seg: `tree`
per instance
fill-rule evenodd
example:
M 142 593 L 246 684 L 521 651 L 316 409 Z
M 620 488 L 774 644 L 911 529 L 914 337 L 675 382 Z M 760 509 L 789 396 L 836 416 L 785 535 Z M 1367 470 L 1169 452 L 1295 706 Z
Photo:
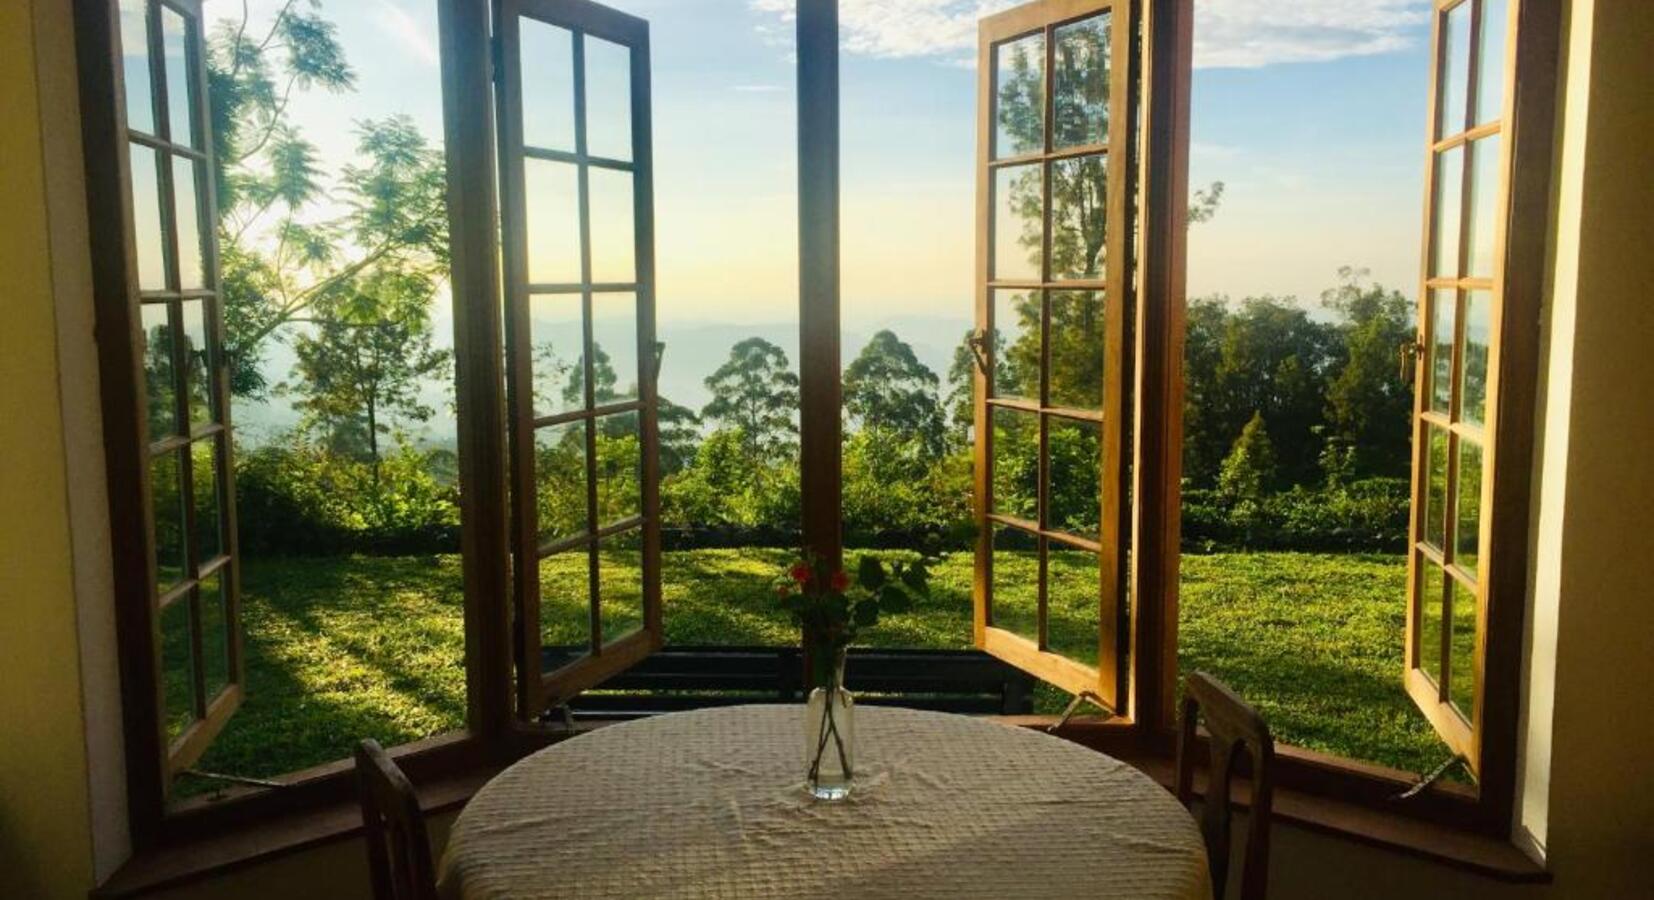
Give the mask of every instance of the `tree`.
M 1242 431 L 1222 464 L 1219 480 L 1220 491 L 1226 496 L 1238 501 L 1259 501 L 1273 489 L 1277 471 L 1277 463 L 1274 447 L 1267 432 L 1263 415 L 1255 412 Z
M 693 410 L 677 404 L 663 396 L 658 398 L 657 418 L 659 437 L 661 469 L 663 476 L 669 476 L 684 470 L 693 458 L 700 439 L 701 418 Z
M 1193 301 L 1187 317 L 1185 383 L 1186 388 L 1185 471 L 1196 485 L 1212 485 L 1231 442 L 1255 412 L 1270 421 L 1283 475 L 1294 483 L 1307 483 L 1318 477 L 1327 379 L 1340 357 L 1340 335 L 1335 326 L 1317 322 L 1291 300 L 1265 296 L 1249 298 L 1233 309 L 1222 296 Z
M 425 275 L 379 268 L 351 283 L 349 291 L 328 292 L 315 303 L 311 328 L 296 335 L 294 381 L 278 385 L 278 393 L 299 395 L 294 406 L 304 414 L 304 427 L 317 432 L 331 451 L 376 465 L 381 458 L 380 437 L 392 431 L 392 418 L 424 422 L 435 412 L 420 402 L 420 383 L 448 372 L 450 353 L 432 348 L 433 329 L 429 313 L 433 286 Z
M 372 268 L 389 267 L 422 272 L 434 280 L 446 276 L 447 226 L 443 164 L 407 117 L 360 123 L 360 151 L 367 165 L 343 167 L 338 175 L 343 212 L 333 204 L 318 164 L 316 149 L 290 121 L 287 108 L 295 92 L 319 89 L 337 93 L 352 89 L 356 79 L 331 25 L 318 14 L 315 0 L 305 4 L 290 0 L 259 35 L 245 9 L 240 20 L 223 21 L 210 38 L 207 64 L 217 166 L 220 261 L 232 393 L 258 397 L 268 388 L 262 370 L 270 340 L 282 340 L 285 327 L 310 317 L 315 306 L 333 294 L 346 293 Z
M 937 396 L 939 381 L 935 373 L 918 360 L 911 347 L 888 329 L 876 333 L 854 361 L 846 368 L 842 382 L 846 412 L 864 429 L 907 435 L 916 439 L 921 453 L 928 458 L 940 457 L 944 450 L 944 418 Z
M 1351 467 L 1356 475 L 1403 476 L 1409 471 L 1413 392 L 1400 373 L 1397 358 L 1398 348 L 1415 339 L 1413 306 L 1402 293 L 1386 289 L 1375 283 L 1364 284 L 1368 271 L 1345 266 L 1339 270 L 1339 285 L 1322 293 L 1322 305 L 1340 315 L 1345 356 L 1327 391 L 1327 417 L 1333 438 L 1353 455 Z
M 744 448 L 753 459 L 766 459 L 777 454 L 797 431 L 792 415 L 799 405 L 799 378 L 791 370 L 787 356 L 780 347 L 758 336 L 740 341 L 732 348 L 729 359 L 703 382 L 714 397 L 702 410 L 702 417 L 720 427 L 741 429 Z

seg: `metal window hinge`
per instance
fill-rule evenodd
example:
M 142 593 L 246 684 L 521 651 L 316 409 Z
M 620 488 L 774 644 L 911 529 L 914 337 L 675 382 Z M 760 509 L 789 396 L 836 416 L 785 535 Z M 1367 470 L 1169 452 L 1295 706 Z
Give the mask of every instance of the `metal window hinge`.
M 1423 793 L 1452 771 L 1454 767 L 1463 765 L 1467 773 L 1471 774 L 1468 765 L 1468 760 L 1461 755 L 1456 754 L 1437 766 L 1417 782 L 1402 792 L 1391 797 L 1392 802 L 1405 802 Z
M 1426 347 L 1420 342 L 1414 340 L 1401 343 L 1398 348 L 1399 378 L 1405 384 L 1412 384 L 1415 380 L 1416 366 L 1417 360 L 1425 353 Z
M 1090 691 L 1083 691 L 1075 696 L 1066 707 L 1057 721 L 1046 729 L 1048 733 L 1055 733 L 1068 723 L 1070 719 L 1074 716 L 1082 704 L 1089 703 L 1102 711 L 1104 722 L 1115 717 L 1116 713 L 1099 695 Z
M 576 726 L 572 711 L 566 703 L 561 703 L 546 709 L 537 719 L 543 725 L 561 725 L 567 732 L 572 733 L 576 730 Z

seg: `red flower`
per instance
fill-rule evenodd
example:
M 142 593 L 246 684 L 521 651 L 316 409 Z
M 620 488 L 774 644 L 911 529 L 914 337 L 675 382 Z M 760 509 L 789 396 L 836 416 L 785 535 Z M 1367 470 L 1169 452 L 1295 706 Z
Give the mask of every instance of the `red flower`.
M 811 569 L 808 564 L 801 562 L 794 565 L 790 571 L 791 578 L 800 585 L 804 586 L 808 584 L 812 577 Z
M 848 589 L 850 582 L 849 576 L 843 570 L 839 570 L 832 575 L 829 584 L 831 590 L 838 592 L 842 592 Z
M 792 589 L 790 585 L 786 584 L 781 584 L 777 586 L 777 593 L 778 597 L 785 598 L 790 595 Z

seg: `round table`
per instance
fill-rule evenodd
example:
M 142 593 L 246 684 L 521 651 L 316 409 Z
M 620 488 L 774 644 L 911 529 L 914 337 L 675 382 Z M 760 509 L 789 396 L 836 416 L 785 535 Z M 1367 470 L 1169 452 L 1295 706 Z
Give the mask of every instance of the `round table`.
M 1167 791 L 1133 768 L 1102 754 L 1035 731 L 968 717 L 885 707 L 857 707 L 856 779 L 850 798 L 839 802 L 816 801 L 803 790 L 805 742 L 802 706 L 752 705 L 657 716 L 603 728 L 539 751 L 508 768 L 479 791 L 455 822 L 441 866 L 442 895 L 449 898 L 947 898 L 1210 898 L 1204 847 L 1194 821 Z

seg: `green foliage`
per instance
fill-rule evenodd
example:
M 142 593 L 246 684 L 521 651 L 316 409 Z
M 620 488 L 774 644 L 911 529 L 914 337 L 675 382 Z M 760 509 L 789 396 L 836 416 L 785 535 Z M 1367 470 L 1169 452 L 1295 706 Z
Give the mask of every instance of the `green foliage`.
M 732 346 L 729 359 L 704 381 L 714 398 L 701 411 L 702 418 L 722 429 L 738 429 L 744 440 L 746 453 L 755 459 L 778 457 L 790 445 L 797 430 L 793 417 L 799 405 L 799 378 L 792 372 L 785 350 L 766 340 L 752 336 Z
M 295 91 L 351 91 L 356 79 L 331 26 L 313 3 L 285 3 L 262 34 L 254 33 L 245 8 L 240 19 L 224 20 L 210 35 L 207 66 L 216 155 L 223 298 L 232 393 L 261 398 L 268 387 L 262 369 L 271 340 L 283 340 L 289 325 L 329 317 L 325 304 L 339 295 L 362 294 L 361 280 L 382 277 L 424 278 L 433 283 L 447 276 L 447 223 L 442 154 L 431 150 L 411 120 L 402 116 L 358 123 L 358 161 L 341 167 L 331 186 L 317 161 L 317 149 L 291 121 L 287 108 Z M 344 214 L 329 213 L 330 198 L 343 199 Z
M 1339 270 L 1340 285 L 1323 293 L 1323 306 L 1339 314 L 1346 360 L 1327 387 L 1327 421 L 1335 438 L 1354 452 L 1350 463 L 1353 471 L 1386 476 L 1405 476 L 1409 470 L 1413 389 L 1402 377 L 1398 361 L 1398 347 L 1415 339 L 1413 304 L 1400 292 L 1387 290 L 1376 284 L 1362 284 L 1366 271 L 1344 267 Z
M 972 528 L 972 501 L 971 460 L 968 450 L 933 458 L 919 436 L 878 429 L 863 429 L 846 437 L 843 453 L 843 520 L 846 533 L 853 538 L 882 544 L 885 536 L 901 536 L 911 542 L 916 534 L 958 534 Z
M 934 560 L 923 557 L 916 559 L 894 559 L 887 562 L 872 554 L 861 556 L 855 578 L 807 552 L 802 559 L 794 562 L 776 584 L 779 606 L 801 630 L 814 666 L 814 684 L 826 684 L 833 676 L 836 652 L 855 643 L 864 630 L 877 625 L 881 616 L 904 613 L 930 596 L 930 568 Z
M 297 394 L 294 406 L 304 414 L 304 427 L 316 434 L 334 452 L 351 459 L 376 463 L 380 457 L 380 438 L 392 432 L 392 421 L 425 422 L 436 412 L 419 401 L 422 382 L 449 379 L 451 353 L 434 349 L 430 310 L 434 285 L 422 272 L 376 268 L 351 283 L 351 290 L 326 293 L 313 304 L 311 328 L 296 335 L 294 346 L 297 358 L 292 381 L 277 386 L 277 395 Z
M 1258 501 L 1274 486 L 1278 465 L 1274 448 L 1271 442 L 1261 413 L 1254 413 L 1235 442 L 1229 454 L 1224 460 L 1219 475 L 1219 490 L 1226 496 L 1238 501 Z
M 771 528 L 795 525 L 801 514 L 797 459 L 773 461 L 754 457 L 750 452 L 750 442 L 741 428 L 715 430 L 701 443 L 687 469 L 662 480 L 662 520 L 668 527 L 729 526 L 748 528 Z
M 1406 479 L 1373 478 L 1322 487 L 1300 486 L 1256 499 L 1238 499 L 1215 490 L 1185 487 L 1182 499 L 1182 539 L 1185 547 L 1195 550 L 1231 549 L 1383 552 L 1401 552 L 1407 546 L 1410 485 Z
M 937 396 L 939 381 L 936 375 L 919 361 L 910 346 L 887 329 L 877 332 L 858 356 L 844 371 L 842 382 L 845 412 L 865 430 L 907 435 L 928 459 L 940 456 L 944 448 L 944 418 Z
M 459 545 L 458 489 L 452 481 L 439 480 L 432 471 L 446 465 L 442 452 L 423 451 L 401 443 L 377 465 L 341 457 L 324 446 L 292 437 L 239 454 L 235 469 L 240 548 L 244 556 L 331 555 L 354 552 L 377 553 L 453 552 Z

